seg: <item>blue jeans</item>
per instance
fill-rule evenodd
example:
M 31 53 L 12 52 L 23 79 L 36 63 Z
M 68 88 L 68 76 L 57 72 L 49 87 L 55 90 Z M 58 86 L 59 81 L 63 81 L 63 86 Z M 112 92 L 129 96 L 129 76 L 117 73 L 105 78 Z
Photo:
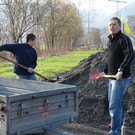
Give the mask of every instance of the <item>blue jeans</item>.
M 111 129 L 109 133 L 111 134 L 109 135 L 120 135 L 121 123 L 122 125 L 123 119 L 123 114 L 122 103 L 123 99 L 126 89 L 128 86 L 130 82 L 131 78 L 132 77 L 127 77 L 129 78 L 125 78 L 121 80 L 116 80 L 110 79 L 109 82 L 108 96 L 109 106 L 109 111 L 111 119 Z
M 17 75 L 17 79 L 22 79 L 33 80 L 37 80 L 36 75 L 34 74 L 30 76 Z

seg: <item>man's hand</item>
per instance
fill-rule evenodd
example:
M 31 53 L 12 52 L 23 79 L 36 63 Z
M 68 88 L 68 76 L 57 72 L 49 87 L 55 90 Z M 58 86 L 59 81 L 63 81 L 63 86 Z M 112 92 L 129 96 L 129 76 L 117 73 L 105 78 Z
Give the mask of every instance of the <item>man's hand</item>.
M 117 72 L 116 77 L 117 80 L 122 80 L 122 77 L 123 73 L 124 72 L 121 71 Z
M 28 72 L 33 73 L 34 70 L 32 68 L 28 68 Z
M 104 78 L 103 75 L 105 75 L 105 73 L 103 71 L 97 78 L 97 79 Z

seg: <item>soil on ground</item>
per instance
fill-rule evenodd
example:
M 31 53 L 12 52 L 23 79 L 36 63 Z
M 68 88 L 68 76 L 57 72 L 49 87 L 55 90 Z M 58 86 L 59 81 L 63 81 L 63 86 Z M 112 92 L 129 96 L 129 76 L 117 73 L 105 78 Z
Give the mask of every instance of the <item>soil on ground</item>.
M 62 79 L 56 82 L 58 83 L 74 85 L 78 86 L 79 98 L 79 115 L 77 121 L 73 123 L 67 123 L 61 126 L 60 129 L 73 133 L 77 135 L 105 135 L 109 130 L 108 125 L 110 122 L 110 117 L 108 111 L 108 102 L 107 98 L 108 84 L 108 79 L 93 79 L 93 80 L 89 78 L 89 73 L 94 72 L 101 72 L 104 70 L 106 58 L 106 51 L 102 52 L 99 52 L 95 54 L 94 54 L 87 58 L 81 61 L 80 62 L 77 66 L 70 71 L 63 74 Z M 134 59 L 131 65 L 131 74 L 132 72 L 131 78 L 131 82 L 127 90 L 126 91 L 125 96 L 123 102 L 124 117 L 126 120 L 126 124 L 128 132 L 128 134 L 126 135 L 135 135 L 135 113 L 128 113 L 126 112 L 129 110 L 135 111 L 135 61 Z

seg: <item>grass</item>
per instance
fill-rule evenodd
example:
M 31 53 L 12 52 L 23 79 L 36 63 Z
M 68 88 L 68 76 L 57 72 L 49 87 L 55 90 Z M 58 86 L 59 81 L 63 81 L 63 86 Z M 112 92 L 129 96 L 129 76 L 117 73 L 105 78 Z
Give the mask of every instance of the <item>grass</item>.
M 70 71 L 73 67 L 77 66 L 80 61 L 90 56 L 90 55 L 98 52 L 98 50 L 94 50 L 92 51 L 74 51 L 67 54 L 54 56 L 45 57 L 43 58 L 39 57 L 37 61 L 37 66 L 35 70 L 35 71 L 44 76 L 47 78 L 55 77 L 58 74 L 65 73 L 63 72 Z M 0 76 L 3 77 L 16 78 L 16 76 L 13 72 L 13 70 L 14 64 L 13 64 L 9 62 L 1 62 L 0 65 Z M 37 76 L 38 80 L 43 80 L 42 78 Z

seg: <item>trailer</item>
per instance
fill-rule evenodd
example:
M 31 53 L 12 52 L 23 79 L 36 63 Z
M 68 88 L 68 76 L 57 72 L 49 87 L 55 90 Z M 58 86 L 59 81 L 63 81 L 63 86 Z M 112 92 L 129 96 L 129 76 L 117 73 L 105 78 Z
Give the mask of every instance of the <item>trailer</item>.
M 53 83 L 37 81 L 18 79 L 6 78 L 0 77 L 0 135 L 20 135 L 37 134 L 42 133 L 45 135 L 68 135 L 67 132 L 61 131 L 57 129 L 56 128 L 67 122 L 72 122 L 77 119 L 78 115 L 78 89 L 77 87 L 73 85 L 69 85 Z M 70 132 L 69 135 L 71 135 Z

